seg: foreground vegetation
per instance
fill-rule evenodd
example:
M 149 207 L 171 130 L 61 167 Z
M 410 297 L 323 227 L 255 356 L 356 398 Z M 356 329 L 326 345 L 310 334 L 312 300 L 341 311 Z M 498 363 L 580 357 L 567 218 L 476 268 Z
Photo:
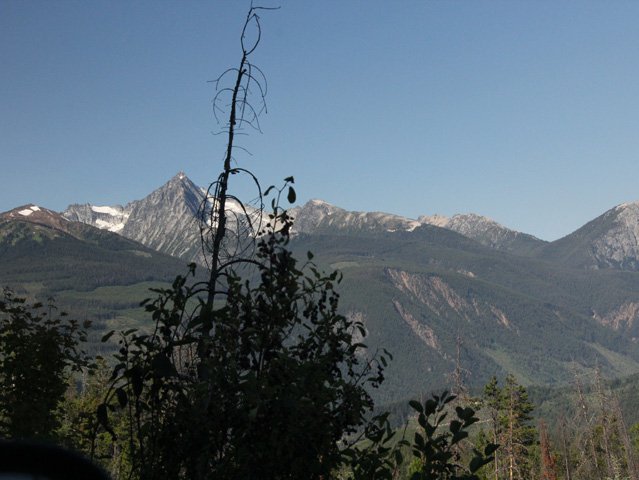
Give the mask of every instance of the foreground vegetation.
M 164 290 L 149 311 L 160 312 L 156 336 L 123 331 L 119 365 L 114 368 L 99 360 L 95 363 L 79 349 L 86 328 L 56 313 L 55 305 L 30 304 L 6 290 L 0 305 L 0 437 L 8 439 L 29 439 L 56 443 L 90 456 L 115 478 L 373 478 L 588 479 L 636 479 L 639 450 L 639 424 L 629 425 L 621 409 L 625 393 L 636 390 L 636 379 L 608 384 L 596 377 L 588 384 L 577 376 L 572 387 L 544 392 L 546 421 L 536 416 L 526 390 L 512 377 L 491 380 L 477 397 L 469 395 L 461 383 L 452 386 L 458 395 L 443 394 L 408 403 L 408 423 L 391 429 L 388 412 L 372 416 L 370 396 L 357 386 L 382 381 L 383 361 L 368 371 L 369 363 L 362 363 L 372 382 L 352 381 L 347 369 L 324 369 L 326 357 L 312 355 L 319 330 L 300 344 L 247 350 L 243 361 L 240 347 L 261 342 L 247 327 L 240 337 L 224 347 L 239 361 L 223 369 L 217 364 L 204 381 L 183 361 L 184 370 L 178 373 L 176 364 L 162 356 L 175 302 L 162 302 L 185 286 L 182 279 L 171 289 Z M 242 294 L 244 316 L 265 312 L 255 301 L 265 292 L 263 283 Z M 324 331 L 346 357 L 362 348 L 330 327 Z M 319 304 L 310 299 L 303 311 L 319 313 L 324 310 L 321 300 L 332 296 L 319 288 Z M 343 323 L 346 319 L 329 308 L 324 318 Z M 239 365 L 262 353 L 262 361 L 244 368 Z M 209 410 L 201 410 L 202 394 L 213 403 Z M 356 368 L 358 358 L 350 356 L 351 367 Z M 333 280 L 319 276 L 325 286 Z

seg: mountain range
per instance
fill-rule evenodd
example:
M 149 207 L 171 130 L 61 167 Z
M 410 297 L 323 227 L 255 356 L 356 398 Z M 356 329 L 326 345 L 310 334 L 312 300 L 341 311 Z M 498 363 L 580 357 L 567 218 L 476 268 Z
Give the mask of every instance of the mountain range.
M 423 224 L 440 227 L 460 234 L 492 249 L 530 257 L 555 261 L 565 265 L 589 269 L 609 268 L 634 271 L 639 269 L 639 203 L 626 203 L 613 208 L 569 235 L 553 242 L 546 242 L 531 235 L 510 229 L 486 217 L 474 213 L 454 215 L 450 218 L 438 215 L 424 215 L 414 219 L 388 213 L 374 212 L 354 212 L 345 210 L 321 200 L 311 200 L 304 205 L 291 208 L 289 212 L 295 219 L 294 233 L 302 234 L 412 231 Z M 99 206 L 88 204 L 72 204 L 61 214 L 68 220 L 77 221 L 117 233 L 161 252 L 187 260 L 205 263 L 200 243 L 200 233 L 198 225 L 199 213 L 206 191 L 192 182 L 184 173 L 180 172 L 165 184 L 143 199 L 125 205 Z
M 301 255 L 311 250 L 320 268 L 341 270 L 344 278 L 340 287 L 342 312 L 364 321 L 371 349 L 385 347 L 395 355 L 380 397 L 390 402 L 448 382 L 446 374 L 454 369 L 456 345 L 461 344 L 461 365 L 472 372 L 466 381 L 479 386 L 492 374 L 514 373 L 525 385 L 568 382 L 576 372 L 586 372 L 598 368 L 611 377 L 639 372 L 639 204 L 631 203 L 615 207 L 564 238 L 550 243 L 506 227 L 477 214 L 459 214 L 450 218 L 434 215 L 411 219 L 381 212 L 351 212 L 317 199 L 288 211 L 295 219 L 292 248 Z M 69 289 L 85 289 L 87 297 L 114 282 L 99 275 L 101 271 L 129 270 L 131 286 L 146 281 L 167 282 L 168 272 L 183 273 L 186 262 L 206 263 L 200 241 L 199 214 L 205 192 L 181 173 L 143 199 L 120 206 L 71 205 L 61 215 L 36 206 L 23 206 L 0 216 L 0 271 L 3 281 L 23 285 L 43 284 L 42 291 L 68 292 L 35 267 L 39 262 L 71 265 L 66 278 L 71 279 L 86 266 L 96 272 L 94 280 L 69 280 Z M 91 264 L 89 258 L 105 258 L 104 265 Z M 17 273 L 24 261 L 35 269 Z M 118 256 L 103 245 L 117 245 Z M 74 253 L 92 251 L 93 257 Z

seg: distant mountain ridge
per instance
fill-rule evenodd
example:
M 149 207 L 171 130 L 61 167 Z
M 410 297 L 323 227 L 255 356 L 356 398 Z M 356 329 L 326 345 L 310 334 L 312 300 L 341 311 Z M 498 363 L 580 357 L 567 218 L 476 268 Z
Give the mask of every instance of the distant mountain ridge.
M 309 201 L 301 207 L 293 207 L 289 212 L 294 219 L 293 231 L 299 233 L 318 233 L 330 231 L 371 232 L 396 231 L 400 230 L 411 231 L 420 225 L 419 221 L 406 218 L 401 216 L 379 212 L 354 212 L 345 210 L 321 200 L 314 199 Z
M 36 205 L 26 205 L 0 214 L 0 276 L 1 286 L 23 284 L 25 278 L 38 283 L 45 291 L 54 292 L 80 285 L 84 291 L 104 285 L 123 285 L 152 280 L 170 281 L 185 268 L 184 261 L 159 252 L 115 233 L 79 222 L 71 221 L 57 213 Z
M 547 242 L 528 234 L 510 229 L 487 217 L 472 213 L 444 217 L 439 215 L 423 216 L 413 219 L 389 213 L 348 211 L 322 200 L 314 199 L 303 205 L 291 208 L 289 213 L 295 218 L 293 232 L 298 234 L 347 233 L 379 234 L 385 232 L 406 231 L 411 232 L 423 224 L 454 231 L 492 249 L 564 263 L 568 265 L 586 269 L 609 268 L 634 271 L 639 269 L 639 202 L 617 206 L 573 233 L 553 242 Z M 205 195 L 204 190 L 193 183 L 182 171 L 145 198 L 125 205 L 101 206 L 75 204 L 68 207 L 62 214 L 65 218 L 115 232 L 162 252 L 202 264 L 206 263 L 202 250 L 198 222 L 198 212 Z

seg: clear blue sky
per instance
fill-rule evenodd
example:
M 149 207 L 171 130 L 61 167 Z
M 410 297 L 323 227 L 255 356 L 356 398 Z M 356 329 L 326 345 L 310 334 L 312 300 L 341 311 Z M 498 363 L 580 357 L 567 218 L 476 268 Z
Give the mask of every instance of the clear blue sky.
M 410 216 L 473 212 L 486 215 L 505 225 L 549 240 L 563 236 L 620 202 L 639 200 L 639 2 L 539 1 L 279 1 L 261 5 L 282 5 L 279 11 L 262 13 L 263 39 L 253 61 L 269 76 L 268 114 L 262 118 L 263 134 L 241 140 L 254 156 L 238 155 L 240 164 L 255 171 L 265 185 L 294 174 L 300 201 L 318 197 L 347 209 L 384 211 Z M 31 201 L 58 211 L 75 202 L 102 204 L 122 203 L 142 197 L 181 170 L 202 186 L 218 173 L 225 139 L 211 134 L 217 127 L 211 113 L 212 85 L 206 82 L 239 61 L 239 33 L 249 1 L 60 1 L 0 0 L 0 212 Z

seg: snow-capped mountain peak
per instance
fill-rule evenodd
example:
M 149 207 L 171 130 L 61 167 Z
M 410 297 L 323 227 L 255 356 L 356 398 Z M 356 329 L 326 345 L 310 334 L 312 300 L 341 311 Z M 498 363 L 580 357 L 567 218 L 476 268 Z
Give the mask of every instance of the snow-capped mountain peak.
M 123 207 L 119 205 L 109 206 L 96 206 L 88 204 L 74 204 L 69 206 L 61 215 L 69 221 L 77 221 L 95 226 L 95 227 L 117 233 L 121 232 L 129 217 L 131 210 L 130 205 Z
M 68 231 L 68 221 L 58 213 L 34 204 L 27 204 L 13 209 L 9 211 L 0 214 L 0 221 L 21 221 L 44 226 L 57 230 Z

